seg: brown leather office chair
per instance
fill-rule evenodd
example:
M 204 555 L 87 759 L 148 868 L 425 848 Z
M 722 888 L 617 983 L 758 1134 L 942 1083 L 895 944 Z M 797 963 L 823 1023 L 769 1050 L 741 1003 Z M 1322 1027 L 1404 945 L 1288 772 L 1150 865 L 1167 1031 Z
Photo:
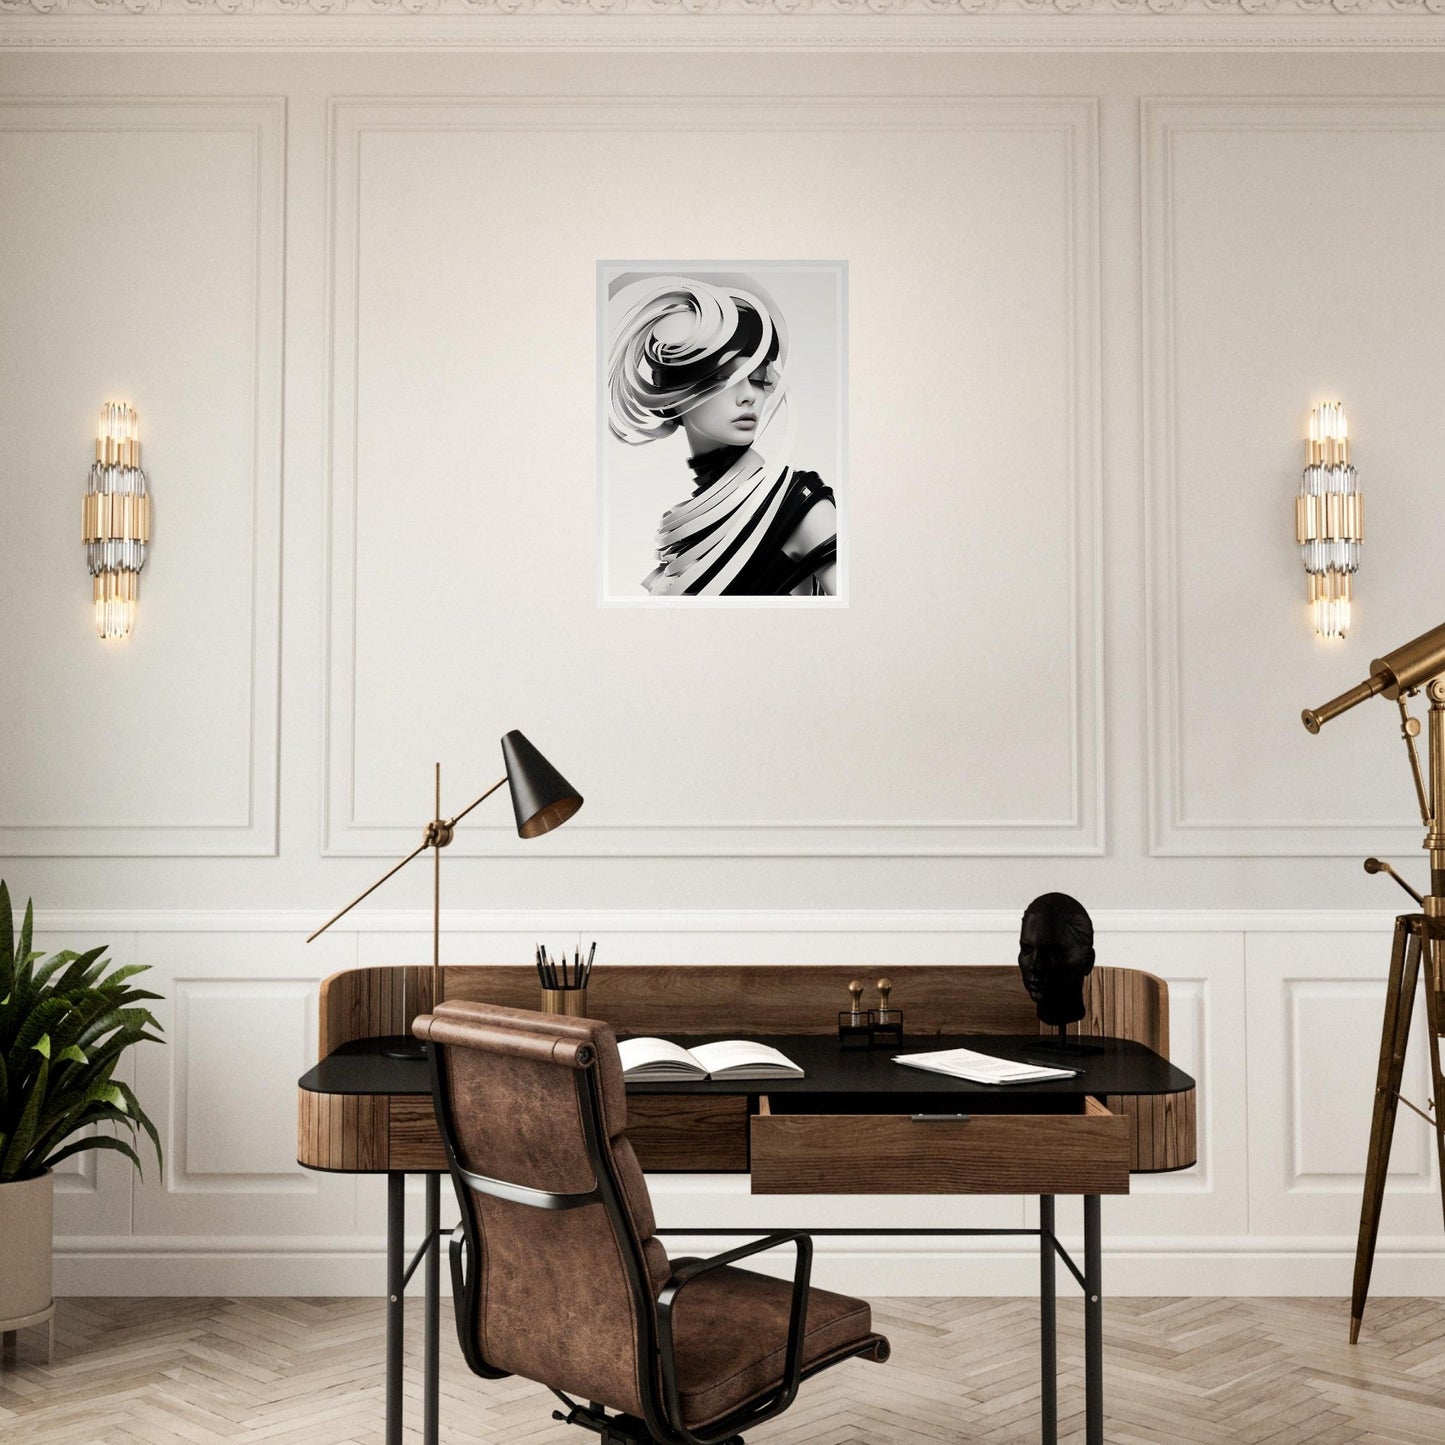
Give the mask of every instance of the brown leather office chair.
M 626 1099 L 614 1034 L 605 1023 L 456 1001 L 416 1020 L 413 1031 L 430 1044 L 435 1106 L 461 1208 L 461 1222 L 451 1240 L 451 1263 L 459 1340 L 469 1367 L 487 1379 L 519 1374 L 551 1388 L 567 1409 L 554 1417 L 591 1430 L 607 1442 L 718 1445 L 789 1408 L 801 1380 L 850 1357 L 886 1360 L 889 1342 L 872 1331 L 869 1304 L 808 1286 L 813 1243 L 805 1234 L 779 1234 L 708 1259 L 670 1262 L 658 1238 L 644 1176 L 626 1136 Z M 792 1285 L 734 1267 L 736 1261 L 783 1243 L 795 1245 L 796 1269 Z

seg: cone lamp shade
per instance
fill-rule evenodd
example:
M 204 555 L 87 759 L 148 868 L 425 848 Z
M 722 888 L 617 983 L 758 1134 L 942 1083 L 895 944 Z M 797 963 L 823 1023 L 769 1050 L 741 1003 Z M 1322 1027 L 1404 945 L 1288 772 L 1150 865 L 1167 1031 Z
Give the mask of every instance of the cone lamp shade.
M 501 743 L 518 835 L 525 840 L 538 837 L 567 822 L 582 806 L 583 798 L 519 730 L 512 730 L 503 736 Z

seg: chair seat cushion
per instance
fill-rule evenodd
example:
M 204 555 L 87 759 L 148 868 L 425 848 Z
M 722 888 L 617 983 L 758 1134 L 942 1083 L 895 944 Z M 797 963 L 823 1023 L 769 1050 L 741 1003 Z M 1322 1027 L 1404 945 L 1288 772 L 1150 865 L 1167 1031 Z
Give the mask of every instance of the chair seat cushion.
M 680 1399 L 686 1425 L 695 1429 L 718 1419 L 775 1387 L 783 1377 L 792 1292 L 792 1284 L 730 1266 L 699 1276 L 682 1290 L 674 1306 L 673 1326 Z M 871 1309 L 867 1302 L 819 1289 L 809 1291 L 803 1355 L 804 1371 L 871 1338 Z

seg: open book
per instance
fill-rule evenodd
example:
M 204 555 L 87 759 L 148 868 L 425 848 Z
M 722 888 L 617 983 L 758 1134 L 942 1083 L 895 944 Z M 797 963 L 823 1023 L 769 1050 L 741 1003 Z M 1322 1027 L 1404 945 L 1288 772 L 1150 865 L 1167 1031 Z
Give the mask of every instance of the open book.
M 804 1071 L 779 1051 L 767 1045 L 741 1040 L 719 1042 L 699 1046 L 690 1051 L 665 1039 L 644 1037 L 620 1041 L 618 1045 L 625 1080 L 632 1082 L 691 1082 L 710 1078 L 727 1080 L 774 1079 L 804 1077 Z
M 894 1056 L 897 1063 L 979 1083 L 996 1085 L 1026 1083 L 1072 1077 L 1078 1072 L 1072 1069 L 1048 1067 L 1001 1059 L 963 1048 L 932 1052 Z

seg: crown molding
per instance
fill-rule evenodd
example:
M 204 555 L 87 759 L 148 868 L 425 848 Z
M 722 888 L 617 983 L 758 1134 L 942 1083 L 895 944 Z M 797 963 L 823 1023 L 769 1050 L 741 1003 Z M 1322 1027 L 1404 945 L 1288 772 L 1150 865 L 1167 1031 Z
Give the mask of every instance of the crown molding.
M 792 50 L 996 50 L 1445 49 L 1445 0 L 0 0 L 0 49 L 312 49 L 735 50 L 761 48 Z
M 385 16 L 421 20 L 429 16 L 575 17 L 616 16 L 678 17 L 694 23 L 713 17 L 778 18 L 795 23 L 822 16 L 851 17 L 864 25 L 885 23 L 889 17 L 909 15 L 935 18 L 1004 16 L 1139 17 L 1160 20 L 1181 16 L 1246 17 L 1263 21 L 1273 16 L 1292 15 L 1324 21 L 1364 16 L 1424 17 L 1445 16 L 1445 0 L 0 0 L 0 13 L 82 18 L 159 16 L 248 18 L 326 16 Z

